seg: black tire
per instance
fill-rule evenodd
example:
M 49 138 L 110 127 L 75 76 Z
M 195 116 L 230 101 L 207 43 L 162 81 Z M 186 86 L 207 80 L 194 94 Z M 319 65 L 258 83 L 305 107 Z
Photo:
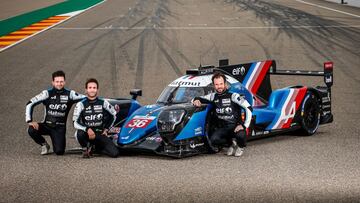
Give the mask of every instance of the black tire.
M 320 104 L 318 99 L 316 95 L 312 92 L 307 92 L 303 101 L 301 108 L 301 120 L 300 122 L 302 127 L 301 132 L 306 135 L 309 136 L 314 134 L 317 130 L 319 126 L 320 122 Z

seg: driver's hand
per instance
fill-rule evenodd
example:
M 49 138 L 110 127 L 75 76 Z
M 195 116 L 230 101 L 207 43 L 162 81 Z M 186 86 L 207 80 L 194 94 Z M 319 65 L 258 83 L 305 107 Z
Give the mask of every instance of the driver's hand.
M 193 105 L 197 107 L 201 107 L 202 103 L 201 104 L 200 100 L 194 100 L 192 103 Z
M 40 129 L 39 128 L 39 124 L 36 122 L 31 122 L 27 124 L 30 126 L 31 126 L 36 130 Z
M 244 129 L 242 125 L 237 125 L 235 129 L 234 130 L 235 134 L 236 133 Z
M 102 133 L 102 135 L 107 136 L 108 134 L 108 129 L 104 129 Z
M 87 133 L 89 137 L 90 140 L 94 140 L 95 138 L 95 133 L 90 127 L 87 131 Z

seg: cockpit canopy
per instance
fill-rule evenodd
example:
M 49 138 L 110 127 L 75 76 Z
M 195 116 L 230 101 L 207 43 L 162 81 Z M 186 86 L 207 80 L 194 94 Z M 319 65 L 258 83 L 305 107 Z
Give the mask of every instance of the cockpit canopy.
M 194 97 L 203 96 L 208 94 L 214 91 L 213 84 L 211 80 L 212 74 L 206 75 L 186 75 L 179 78 L 170 83 L 163 91 L 159 97 L 157 103 L 173 104 L 178 103 L 190 103 Z M 226 75 L 227 81 L 227 85 L 230 91 L 238 93 L 245 96 L 245 97 L 251 105 L 253 105 L 255 97 L 237 80 L 230 76 Z

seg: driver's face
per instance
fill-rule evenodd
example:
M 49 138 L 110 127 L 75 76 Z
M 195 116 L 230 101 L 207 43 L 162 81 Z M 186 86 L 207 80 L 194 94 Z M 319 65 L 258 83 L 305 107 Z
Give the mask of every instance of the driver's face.
M 92 82 L 91 82 L 87 84 L 86 93 L 89 98 L 95 98 L 97 96 L 98 92 L 98 88 L 96 83 Z
M 65 85 L 65 78 L 61 76 L 57 77 L 55 77 L 52 82 L 53 87 L 54 87 L 59 90 L 63 89 Z
M 216 91 L 216 92 L 221 93 L 226 89 L 226 86 L 223 78 L 221 77 L 217 78 L 214 78 L 214 87 Z

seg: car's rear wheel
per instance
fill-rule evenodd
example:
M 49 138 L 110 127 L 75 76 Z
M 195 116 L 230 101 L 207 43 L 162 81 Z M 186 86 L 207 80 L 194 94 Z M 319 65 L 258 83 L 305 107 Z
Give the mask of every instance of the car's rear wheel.
M 306 135 L 313 135 L 317 130 L 319 126 L 320 122 L 320 108 L 319 101 L 316 95 L 312 92 L 308 92 L 305 97 L 302 104 L 301 115 L 301 119 L 302 133 Z

